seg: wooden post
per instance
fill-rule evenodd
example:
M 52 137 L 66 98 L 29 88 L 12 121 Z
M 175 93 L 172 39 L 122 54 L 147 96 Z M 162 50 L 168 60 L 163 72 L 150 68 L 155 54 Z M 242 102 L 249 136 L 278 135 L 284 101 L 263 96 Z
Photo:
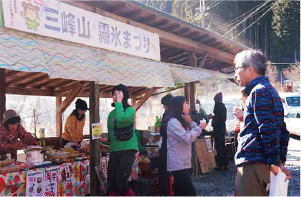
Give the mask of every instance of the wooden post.
M 91 157 L 90 162 L 90 192 L 91 196 L 99 196 L 100 194 L 100 190 L 101 184 L 99 179 L 98 178 L 97 173 L 100 173 L 96 171 L 97 167 L 100 166 L 100 144 L 99 139 L 93 140 L 92 139 L 92 123 L 99 123 L 100 119 L 99 114 L 99 85 L 96 85 L 95 82 L 89 82 L 89 102 L 90 130 L 90 153 Z
M 136 97 L 131 97 L 131 106 L 134 107 L 135 107 L 136 103 Z M 137 117 L 135 115 L 134 124 L 134 128 L 136 128 Z
M 2 69 L 1 67 L 0 72 L 0 123 L 2 122 L 3 118 L 3 113 L 5 112 L 6 108 L 6 100 L 5 83 L 5 69 Z
M 192 164 L 193 176 L 198 176 L 200 175 L 200 171 L 198 158 L 196 150 L 196 142 L 193 142 L 192 145 Z M 189 87 L 190 91 L 189 95 L 190 101 L 190 108 L 192 119 L 194 119 L 193 115 L 194 116 L 196 116 L 198 115 L 194 113 L 197 113 L 195 105 L 195 84 L 196 83 L 193 82 L 189 83 Z M 189 53 L 189 66 L 193 67 L 197 67 L 197 59 L 194 51 L 193 51 Z
M 190 99 L 189 94 L 190 96 L 189 91 L 190 93 L 189 87 L 189 83 L 185 83 L 184 90 L 184 96 L 186 100 L 186 101 L 190 101 Z
M 62 144 L 62 113 L 64 112 L 60 112 L 58 111 L 60 104 L 61 106 L 62 100 L 62 96 L 60 95 L 56 97 L 56 136 L 59 136 L 59 145 L 61 148 Z

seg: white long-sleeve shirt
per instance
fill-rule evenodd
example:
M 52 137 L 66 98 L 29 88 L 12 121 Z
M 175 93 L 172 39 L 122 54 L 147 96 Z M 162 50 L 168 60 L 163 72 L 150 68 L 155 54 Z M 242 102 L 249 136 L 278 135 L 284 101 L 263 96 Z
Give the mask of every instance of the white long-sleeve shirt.
M 191 130 L 185 130 L 181 124 L 177 119 L 173 118 L 171 118 L 168 123 L 167 130 L 167 171 L 174 171 L 186 169 L 191 168 L 191 144 L 202 132 L 202 130 L 195 122 L 191 121 L 190 126 Z

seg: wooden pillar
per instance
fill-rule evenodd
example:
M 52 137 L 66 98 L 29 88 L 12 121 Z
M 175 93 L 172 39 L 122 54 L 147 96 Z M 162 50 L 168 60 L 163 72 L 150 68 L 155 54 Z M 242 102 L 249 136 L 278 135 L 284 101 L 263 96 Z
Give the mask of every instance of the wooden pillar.
M 135 107 L 136 103 L 136 97 L 131 97 L 131 106 L 134 107 Z M 134 124 L 134 128 L 136 128 L 136 124 L 137 120 L 136 122 L 137 118 L 135 115 Z
M 185 83 L 184 90 L 184 96 L 186 100 L 186 101 L 190 101 L 190 96 L 189 98 L 190 93 L 189 95 L 190 90 L 189 87 L 189 83 Z
M 193 119 L 197 118 L 197 113 L 195 105 L 195 84 L 196 83 L 193 82 L 189 83 L 189 87 L 190 91 L 189 95 L 190 99 L 190 104 L 191 118 Z M 196 142 L 193 142 L 192 145 L 192 164 L 193 176 L 199 176 L 200 174 L 199 162 L 198 159 L 196 147 Z M 194 51 L 193 51 L 189 53 L 189 66 L 193 67 L 197 67 L 197 58 Z
M 58 111 L 60 104 L 61 106 L 62 100 L 62 96 L 60 95 L 56 97 L 56 110 L 57 108 L 56 113 L 56 136 L 59 136 L 59 145 L 61 148 L 62 144 L 62 114 L 63 112 Z
M 1 67 L 0 72 L 0 122 L 2 122 L 3 118 L 3 113 L 5 112 L 6 108 L 6 100 L 5 83 L 5 69 L 2 69 Z
M 99 179 L 98 178 L 97 173 L 100 173 L 95 169 L 99 169 L 100 165 L 100 143 L 99 139 L 93 140 L 92 139 L 92 123 L 99 123 L 100 119 L 99 114 L 99 85 L 95 84 L 95 82 L 89 82 L 89 106 L 90 126 L 90 153 L 91 157 L 90 162 L 90 192 L 91 196 L 99 196 L 101 192 L 100 190 L 101 184 Z

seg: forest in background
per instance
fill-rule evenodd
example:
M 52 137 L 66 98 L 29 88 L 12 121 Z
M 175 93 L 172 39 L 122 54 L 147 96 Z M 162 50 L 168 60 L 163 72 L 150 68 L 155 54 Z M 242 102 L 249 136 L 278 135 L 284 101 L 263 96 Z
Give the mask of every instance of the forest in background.
M 287 68 L 290 64 L 286 63 L 295 63 L 300 62 L 300 1 L 290 1 L 286 0 L 272 1 L 271 0 L 265 1 L 211 1 L 205 0 L 205 11 L 201 15 L 200 8 L 200 0 L 138 0 L 141 2 L 148 5 L 170 14 L 176 17 L 199 26 L 202 26 L 211 31 L 216 32 L 232 40 L 243 44 L 252 48 L 258 48 L 265 52 L 270 61 L 274 63 L 284 63 L 282 64 L 277 64 L 278 69 Z

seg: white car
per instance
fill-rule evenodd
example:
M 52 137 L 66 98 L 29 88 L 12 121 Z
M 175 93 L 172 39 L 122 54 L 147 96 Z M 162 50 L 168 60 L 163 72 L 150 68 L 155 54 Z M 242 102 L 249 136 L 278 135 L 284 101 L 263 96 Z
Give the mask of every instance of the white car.
M 294 109 L 292 110 L 286 115 L 284 120 L 286 123 L 287 130 L 292 134 L 300 136 L 301 125 L 300 116 L 300 108 L 298 109 Z
M 284 110 L 284 114 L 287 115 L 288 113 L 289 112 L 295 109 L 300 109 L 300 93 L 280 93 L 279 95 L 281 98 L 281 100 L 283 104 Z

